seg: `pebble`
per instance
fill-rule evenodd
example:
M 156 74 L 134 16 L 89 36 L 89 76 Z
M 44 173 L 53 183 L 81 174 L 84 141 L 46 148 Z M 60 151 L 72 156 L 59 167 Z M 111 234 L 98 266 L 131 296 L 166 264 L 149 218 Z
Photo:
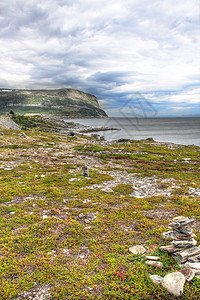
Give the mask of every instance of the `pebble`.
M 173 272 L 168 274 L 163 278 L 162 285 L 165 289 L 166 288 L 169 293 L 174 295 L 175 296 L 179 296 L 183 293 L 183 289 L 185 282 L 185 276 L 180 272 Z

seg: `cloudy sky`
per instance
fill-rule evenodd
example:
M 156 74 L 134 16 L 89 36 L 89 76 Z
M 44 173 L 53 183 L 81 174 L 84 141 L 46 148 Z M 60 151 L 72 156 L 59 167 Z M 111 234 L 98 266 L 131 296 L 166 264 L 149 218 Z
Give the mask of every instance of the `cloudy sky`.
M 1 0 L 0 5 L 0 88 L 24 88 L 28 89 L 45 88 L 57 88 L 70 87 L 94 94 L 99 100 L 100 104 L 110 116 L 120 116 L 122 111 L 128 115 L 144 113 L 150 116 L 200 116 L 200 0 L 55 0 Z

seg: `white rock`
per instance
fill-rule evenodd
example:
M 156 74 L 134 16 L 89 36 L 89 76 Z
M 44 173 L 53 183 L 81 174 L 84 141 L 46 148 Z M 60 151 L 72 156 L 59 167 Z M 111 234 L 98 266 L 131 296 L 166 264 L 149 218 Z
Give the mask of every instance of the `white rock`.
M 47 215 L 43 215 L 43 219 L 45 219 L 49 217 Z
M 163 268 L 163 263 L 158 261 L 152 260 L 148 260 L 144 263 L 147 265 L 160 268 Z
M 185 279 L 184 275 L 180 272 L 172 272 L 174 273 L 170 273 L 165 276 L 162 282 L 162 286 L 167 289 L 167 291 L 175 296 L 180 296 L 183 292 L 183 288 L 185 283 Z
M 150 275 L 150 279 L 154 282 L 152 283 L 161 284 L 163 280 L 163 277 L 159 275 Z

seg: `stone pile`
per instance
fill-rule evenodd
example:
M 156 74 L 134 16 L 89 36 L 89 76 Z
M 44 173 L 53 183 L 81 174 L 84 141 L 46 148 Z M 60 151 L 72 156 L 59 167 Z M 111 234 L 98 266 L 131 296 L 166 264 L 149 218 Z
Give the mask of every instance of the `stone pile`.
M 161 251 L 170 253 L 177 260 L 179 265 L 181 266 L 185 263 L 186 266 L 194 270 L 196 275 L 200 274 L 200 246 L 196 247 L 197 241 L 195 240 L 196 236 L 193 232 L 193 229 L 188 225 L 192 225 L 195 220 L 194 218 L 180 216 L 172 219 L 169 225 L 172 229 L 172 231 L 165 232 L 163 235 L 164 238 L 172 238 L 172 240 L 168 246 L 164 246 L 160 247 Z

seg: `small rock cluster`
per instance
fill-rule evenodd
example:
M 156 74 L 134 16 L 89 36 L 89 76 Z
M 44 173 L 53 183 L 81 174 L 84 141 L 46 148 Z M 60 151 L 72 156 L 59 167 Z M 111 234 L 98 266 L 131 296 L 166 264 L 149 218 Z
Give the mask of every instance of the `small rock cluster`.
M 188 226 L 194 223 L 195 219 L 181 216 L 172 219 L 169 225 L 173 230 L 163 233 L 163 238 L 172 238 L 172 242 L 167 246 L 161 246 L 160 249 L 161 251 L 166 252 L 172 254 L 182 268 L 180 271 L 170 273 L 163 277 L 159 275 L 150 275 L 150 279 L 157 284 L 161 284 L 170 293 L 175 296 L 180 296 L 183 292 L 184 285 L 186 281 L 192 280 L 196 275 L 200 275 L 200 246 L 198 247 L 196 246 L 197 242 L 195 239 L 196 235 L 194 234 L 192 228 Z M 159 256 L 146 256 L 146 265 L 162 268 L 163 267 L 163 263 L 159 261 Z M 147 251 L 142 245 L 137 245 L 130 248 L 129 247 L 129 251 L 134 254 L 144 253 Z

